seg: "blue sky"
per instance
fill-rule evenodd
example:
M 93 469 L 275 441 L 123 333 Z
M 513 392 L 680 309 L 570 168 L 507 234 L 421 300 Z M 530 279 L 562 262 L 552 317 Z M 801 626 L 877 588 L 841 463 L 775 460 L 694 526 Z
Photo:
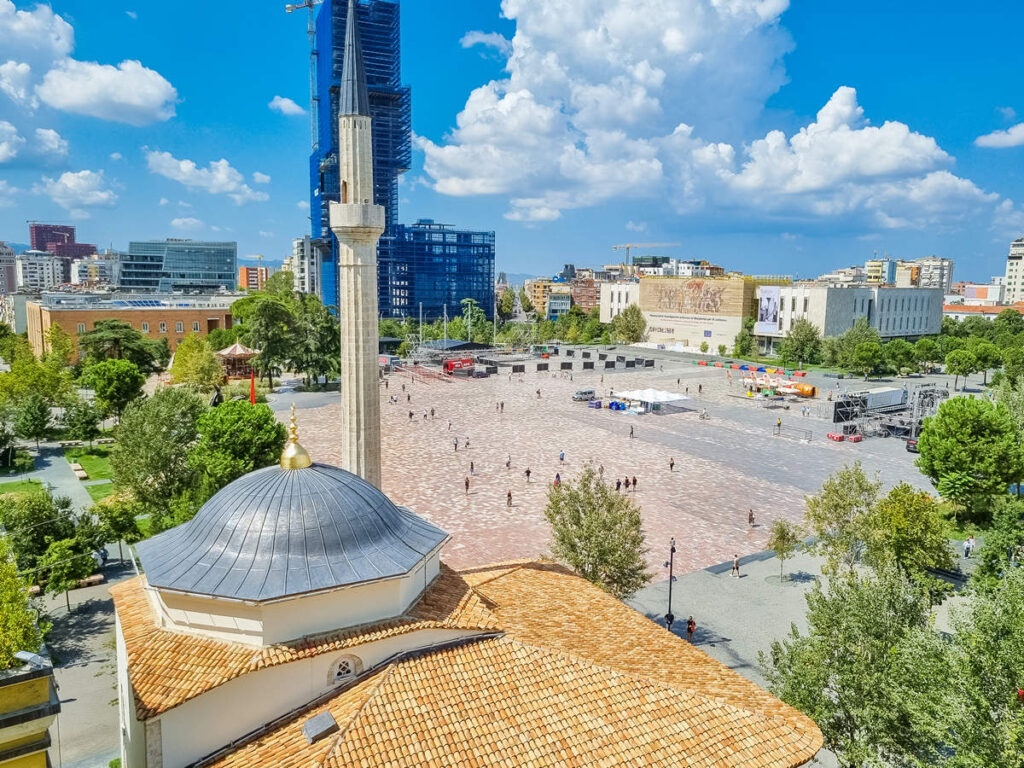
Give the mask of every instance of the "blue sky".
M 1014 37 L 1024 21 L 1024 6 L 1007 1 L 972 6 L 949 2 L 861 2 L 857 5 L 790 0 L 450 0 L 444 3 L 403 0 L 403 74 L 413 90 L 414 168 L 403 177 L 401 219 L 425 218 L 498 232 L 498 269 L 547 274 L 567 262 L 598 264 L 613 260 L 610 245 L 626 242 L 680 242 L 658 253 L 713 260 L 748 272 L 810 275 L 869 258 L 875 250 L 906 259 L 934 253 L 956 259 L 958 278 L 983 280 L 1000 273 L 1010 239 L 1024 234 L 1024 93 L 1021 88 L 1024 53 Z M 283 2 L 168 3 L 56 1 L 50 7 L 0 0 L 0 240 L 27 242 L 26 219 L 75 221 L 82 240 L 123 249 L 130 239 L 184 236 L 238 241 L 240 257 L 261 253 L 276 262 L 290 250 L 291 238 L 307 231 L 309 116 L 268 107 L 277 96 L 308 106 L 306 17 L 284 14 Z

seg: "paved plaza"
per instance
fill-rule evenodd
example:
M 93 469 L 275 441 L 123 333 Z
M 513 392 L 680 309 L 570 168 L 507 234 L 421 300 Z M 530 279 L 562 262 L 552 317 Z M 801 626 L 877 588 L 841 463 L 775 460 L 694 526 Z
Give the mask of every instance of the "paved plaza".
M 725 370 L 693 366 L 688 360 L 665 360 L 643 371 L 575 372 L 571 381 L 557 374 L 532 372 L 509 379 L 507 372 L 487 379 L 440 381 L 395 374 L 380 389 L 383 429 L 383 490 L 394 499 L 452 534 L 444 559 L 459 568 L 512 559 L 536 557 L 549 552 L 549 532 L 543 513 L 547 491 L 557 472 L 567 481 L 588 461 L 603 467 L 606 480 L 636 476 L 652 567 L 661 567 L 670 537 L 676 537 L 678 572 L 691 571 L 765 549 L 769 525 L 774 518 L 802 519 L 804 495 L 815 492 L 830 473 L 858 458 L 888 486 L 904 479 L 927 488 L 902 440 L 876 438 L 859 444 L 833 443 L 824 437 L 832 424 L 814 415 L 805 418 L 798 403 L 789 410 L 765 409 L 743 398 L 739 372 L 734 371 L 731 385 Z M 292 400 L 298 406 L 301 441 L 317 462 L 340 462 L 339 395 L 283 393 L 272 402 L 282 420 Z M 573 391 L 591 386 L 606 400 L 609 391 L 652 387 L 690 393 L 692 412 L 637 416 L 592 408 L 571 399 Z M 811 431 L 810 443 L 771 435 L 777 418 L 787 426 Z M 811 378 L 811 383 L 838 389 L 837 381 Z M 747 525 L 748 509 L 753 509 L 758 523 L 752 529 Z M 699 409 L 707 408 L 709 420 L 698 419 Z M 511 509 L 505 505 L 509 489 L 514 497 Z M 528 466 L 533 471 L 530 484 L 523 473 Z M 825 413 L 824 403 L 811 409 Z M 463 482 L 470 476 L 468 496 Z

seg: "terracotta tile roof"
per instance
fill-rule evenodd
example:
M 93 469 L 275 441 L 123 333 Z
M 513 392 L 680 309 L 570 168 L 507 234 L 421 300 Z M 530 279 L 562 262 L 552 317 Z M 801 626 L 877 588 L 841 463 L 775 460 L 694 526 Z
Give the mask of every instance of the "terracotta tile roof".
M 442 566 L 441 573 L 421 600 L 403 617 L 341 631 L 303 638 L 292 642 L 257 648 L 159 628 L 154 610 L 146 594 L 144 579 L 136 578 L 110 588 L 126 644 L 129 674 L 135 696 L 138 719 L 146 720 L 246 673 L 423 629 L 497 630 L 499 625 L 486 603 L 460 576 L 446 566 Z
M 733 766 L 747 768 L 787 768 L 808 762 L 821 747 L 821 735 L 813 722 L 723 665 L 559 566 L 540 563 L 514 563 L 462 572 L 461 576 L 487 599 L 506 632 L 503 637 L 467 641 L 455 647 L 416 654 L 379 669 L 324 704 L 307 710 L 211 764 L 217 768 L 249 766 L 323 766 L 327 768 L 448 766 L 553 768 L 557 766 Z M 301 735 L 302 723 L 323 711 L 330 711 L 341 728 L 340 733 L 309 746 Z

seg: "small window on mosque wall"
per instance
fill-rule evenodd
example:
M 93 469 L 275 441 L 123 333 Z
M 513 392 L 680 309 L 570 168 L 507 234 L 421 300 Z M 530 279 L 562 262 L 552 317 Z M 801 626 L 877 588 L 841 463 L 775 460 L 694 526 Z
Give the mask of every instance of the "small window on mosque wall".
M 334 662 L 331 668 L 329 680 L 329 684 L 336 685 L 345 683 L 354 679 L 359 673 L 361 666 L 358 657 L 347 655 L 341 657 Z

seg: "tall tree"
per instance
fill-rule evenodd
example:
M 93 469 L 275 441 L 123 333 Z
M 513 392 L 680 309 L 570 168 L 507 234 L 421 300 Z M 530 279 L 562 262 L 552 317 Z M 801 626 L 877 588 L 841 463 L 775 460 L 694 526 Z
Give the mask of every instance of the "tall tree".
M 1002 364 L 1005 376 L 1011 384 L 1019 387 L 1024 385 L 1024 347 L 1018 346 L 1013 346 L 1002 350 L 1001 355 Z
M 941 728 L 946 700 L 941 694 L 950 683 L 943 643 L 928 627 L 928 603 L 921 591 L 892 568 L 875 575 L 862 575 L 852 571 L 830 579 L 824 589 L 819 581 L 807 596 L 807 632 L 802 634 L 794 625 L 788 638 L 772 643 L 768 652 L 760 657 L 771 690 L 776 696 L 810 716 L 821 729 L 825 748 L 834 753 L 841 768 L 865 768 L 884 765 L 937 765 L 945 734 Z
M 989 369 L 999 366 L 1002 362 L 1002 358 L 1000 350 L 996 345 L 989 341 L 982 339 L 970 339 L 968 345 L 968 350 L 974 356 L 975 366 L 974 370 L 978 370 L 983 372 L 983 385 L 987 385 L 987 374 Z
M 205 338 L 197 334 L 191 334 L 181 341 L 175 353 L 170 370 L 173 383 L 191 386 L 201 392 L 209 392 L 224 382 L 225 378 L 224 368 Z
M 114 414 L 120 417 L 127 405 L 141 397 L 145 381 L 145 377 L 134 362 L 126 359 L 108 359 L 93 364 L 86 368 L 81 377 L 82 383 L 94 391 L 97 403 L 105 413 Z
M 1007 332 L 1013 335 L 1019 335 L 1024 334 L 1024 317 L 1017 309 L 1007 308 L 1001 311 L 993 321 L 993 327 L 996 333 L 1003 332 Z
M 954 391 L 956 391 L 960 376 L 964 377 L 964 385 L 966 389 L 967 377 L 979 368 L 974 354 L 965 349 L 958 349 L 949 352 L 946 356 L 945 361 L 947 372 L 954 374 Z
M 513 315 L 515 308 L 515 293 L 510 288 L 506 288 L 501 295 L 498 304 L 499 313 L 502 319 L 506 320 Z
M 979 566 L 972 576 L 972 584 L 979 585 L 984 589 L 990 589 L 1008 573 L 1012 571 L 1015 563 L 1024 562 L 1024 501 L 1019 498 L 1000 497 L 994 506 L 992 525 L 986 530 L 983 543 L 978 553 Z
M 552 529 L 552 553 L 556 558 L 565 562 L 584 578 L 620 598 L 630 595 L 650 581 L 645 559 L 646 549 L 639 508 L 628 495 L 615 492 L 599 478 L 592 464 L 588 462 L 575 480 L 551 487 L 544 514 Z
M 28 607 L 28 583 L 20 577 L 13 556 L 11 546 L 6 537 L 0 534 L 0 671 L 14 667 L 22 663 L 15 659 L 14 654 L 20 651 L 36 652 L 41 646 L 43 639 L 33 611 Z
M 0 519 L 6 530 L 19 570 L 24 571 L 34 569 L 45 552 L 51 539 L 74 538 L 75 526 L 71 513 L 71 503 L 67 497 L 52 498 L 48 493 L 8 494 L 0 506 Z
M 18 436 L 27 440 L 34 440 L 38 449 L 40 441 L 48 435 L 51 425 L 51 414 L 50 405 L 40 393 L 33 392 L 26 397 L 17 408 L 15 412 L 14 423 L 15 430 Z
M 530 313 L 536 311 L 524 286 L 520 291 L 519 296 L 523 312 Z
M 614 332 L 619 341 L 629 344 L 643 341 L 646 337 L 647 322 L 639 306 L 635 304 L 630 304 L 613 321 Z
M 1006 408 L 980 399 L 958 397 L 942 402 L 935 416 L 925 418 L 918 443 L 920 453 L 916 465 L 935 483 L 948 474 L 958 472 L 967 473 L 980 494 L 1004 494 L 1010 484 L 1020 481 L 1024 475 L 1024 463 L 1018 430 Z
M 775 554 L 780 563 L 780 581 L 784 576 L 784 563 L 796 553 L 802 544 L 802 529 L 798 526 L 782 517 L 774 520 L 769 530 L 769 538 L 766 547 Z
M 915 346 L 904 339 L 897 338 L 886 343 L 883 348 L 884 358 L 890 368 L 898 374 L 904 374 L 916 370 L 917 356 Z
M 130 360 L 144 374 L 154 373 L 164 369 L 168 361 L 163 345 L 156 341 L 148 339 L 140 332 L 124 321 L 111 319 L 96 322 L 93 330 L 79 335 L 79 346 L 89 362 L 96 362 L 112 358 Z
M 46 332 L 46 351 L 43 360 L 46 365 L 59 372 L 69 367 L 74 361 L 76 351 L 74 341 L 66 331 L 54 322 Z
M 877 502 L 869 513 L 866 523 L 865 550 L 864 560 L 877 569 L 893 564 L 905 575 L 920 580 L 929 568 L 951 568 L 955 562 L 948 541 L 947 524 L 934 497 L 903 482 L 891 489 L 888 494 Z
M 855 347 L 852 359 L 852 368 L 864 373 L 865 380 L 880 365 L 883 359 L 883 353 L 881 345 L 876 342 L 864 342 L 859 344 Z
M 855 359 L 856 349 L 860 344 L 869 343 L 881 344 L 881 337 L 879 331 L 871 325 L 866 318 L 860 318 L 855 321 L 853 326 L 839 337 L 837 362 L 838 366 L 850 370 L 863 370 L 856 363 Z
M 38 564 L 40 581 L 44 580 L 47 594 L 57 595 L 64 592 L 68 611 L 71 610 L 69 595 L 70 590 L 77 587 L 80 581 L 91 575 L 95 569 L 95 563 L 90 553 L 78 551 L 73 539 L 52 540 Z
M 294 293 L 294 273 L 287 270 L 283 270 L 275 273 L 266 280 L 263 287 L 262 292 L 275 296 L 291 297 Z
M 918 362 L 924 365 L 930 373 L 931 365 L 943 359 L 938 345 L 934 339 L 925 337 L 917 340 L 914 346 L 915 355 Z
M 785 361 L 796 361 L 801 368 L 804 363 L 812 363 L 817 361 L 820 353 L 821 341 L 820 331 L 813 323 L 804 318 L 797 318 L 780 345 L 779 355 Z
M 307 379 L 316 382 L 321 376 L 328 378 L 335 376 L 340 372 L 340 339 L 336 319 L 316 296 L 308 294 L 300 297 L 295 306 L 293 338 L 288 363 L 294 370 L 301 371 Z M 404 337 L 404 330 L 399 323 L 393 321 L 395 327 L 384 329 L 392 332 L 382 335 L 393 335 L 400 338 Z
M 166 503 L 193 482 L 194 474 L 188 460 L 188 452 L 198 439 L 197 421 L 205 409 L 204 402 L 196 395 L 182 388 L 161 388 L 149 399 L 134 402 L 127 407 L 116 429 L 116 441 L 110 452 L 110 462 L 116 484 L 121 488 L 131 490 L 137 499 L 157 504 Z
M 751 355 L 754 351 L 754 341 L 753 330 L 755 322 L 754 317 L 749 317 L 744 319 L 742 328 L 736 336 L 734 340 L 734 355 L 738 357 L 746 357 Z
M 197 421 L 199 440 L 191 451 L 190 461 L 195 470 L 209 482 L 209 491 L 213 492 L 245 474 L 278 462 L 287 436 L 285 426 L 276 419 L 270 408 L 264 404 L 254 405 L 246 401 L 230 401 L 204 412 Z
M 292 302 L 268 295 L 258 294 L 232 304 L 232 311 L 243 302 L 251 302 L 245 312 L 240 338 L 248 346 L 259 350 L 259 355 L 253 359 L 253 366 L 272 387 L 273 373 L 288 361 L 293 339 L 294 316 L 292 310 Z
M 842 565 L 851 570 L 864 554 L 867 519 L 877 501 L 881 485 L 881 481 L 869 479 L 857 461 L 851 466 L 845 466 L 826 479 L 817 495 L 806 497 L 805 524 L 808 531 L 815 540 L 810 550 L 823 556 L 826 562 L 823 570 L 835 574 Z
M 90 511 L 96 516 L 107 533 L 107 537 L 118 541 L 119 560 L 123 561 L 122 542 L 132 545 L 143 538 L 136 519 L 146 513 L 146 507 L 137 501 L 130 492 L 118 492 L 95 504 Z
M 91 447 L 92 441 L 100 434 L 99 426 L 101 418 L 100 412 L 89 402 L 79 398 L 66 408 L 63 415 L 63 424 L 65 428 L 65 436 L 70 439 L 88 442 Z

